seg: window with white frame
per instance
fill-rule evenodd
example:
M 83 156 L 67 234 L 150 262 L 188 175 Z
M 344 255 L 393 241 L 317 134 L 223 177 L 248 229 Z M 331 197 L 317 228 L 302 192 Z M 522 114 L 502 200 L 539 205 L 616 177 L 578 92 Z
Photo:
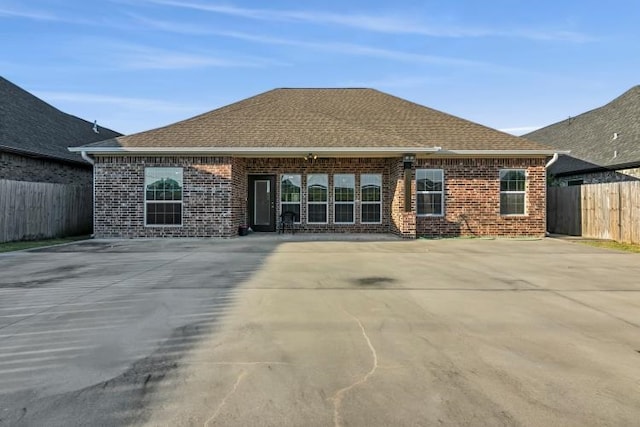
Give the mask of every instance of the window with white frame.
M 442 216 L 444 209 L 444 174 L 442 169 L 416 169 L 416 186 L 417 208 L 417 215 L 430 216 Z
M 182 225 L 183 183 L 183 168 L 155 167 L 145 168 L 145 225 L 150 226 L 178 226 Z
M 526 173 L 525 169 L 504 169 L 500 171 L 500 215 L 525 215 L 525 199 Z
M 309 174 L 307 177 L 307 223 L 327 223 L 328 191 L 328 174 Z
M 382 174 L 361 174 L 360 179 L 361 193 L 360 195 L 361 201 L 360 205 L 361 209 L 361 223 L 381 223 L 382 199 Z
M 292 212 L 296 214 L 295 221 L 300 223 L 301 205 L 301 174 L 284 174 L 281 176 L 280 189 L 281 213 L 288 212 Z
M 334 174 L 334 223 L 344 223 L 351 224 L 355 222 L 355 215 L 354 211 L 355 203 L 355 174 Z

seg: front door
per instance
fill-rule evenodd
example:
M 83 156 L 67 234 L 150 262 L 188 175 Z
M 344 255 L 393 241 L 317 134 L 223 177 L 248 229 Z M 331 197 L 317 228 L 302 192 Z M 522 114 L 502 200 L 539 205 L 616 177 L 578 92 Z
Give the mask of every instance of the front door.
M 249 209 L 250 225 L 253 230 L 267 232 L 276 230 L 275 199 L 275 186 L 276 180 L 274 175 L 250 175 L 248 180 L 249 190 Z

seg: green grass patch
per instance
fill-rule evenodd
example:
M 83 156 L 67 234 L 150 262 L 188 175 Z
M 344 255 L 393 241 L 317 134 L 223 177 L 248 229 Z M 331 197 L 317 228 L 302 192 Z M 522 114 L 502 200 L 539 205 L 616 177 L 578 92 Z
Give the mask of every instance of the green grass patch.
M 600 241 L 582 240 L 584 241 L 579 241 L 580 243 L 595 247 L 623 251 L 636 253 L 640 253 L 640 245 L 628 243 L 624 243 L 613 241 Z
M 77 236 L 61 238 L 40 240 L 28 241 L 18 241 L 14 242 L 0 243 L 0 252 L 8 252 L 42 247 L 55 245 L 88 239 L 90 237 L 85 235 L 86 236 Z

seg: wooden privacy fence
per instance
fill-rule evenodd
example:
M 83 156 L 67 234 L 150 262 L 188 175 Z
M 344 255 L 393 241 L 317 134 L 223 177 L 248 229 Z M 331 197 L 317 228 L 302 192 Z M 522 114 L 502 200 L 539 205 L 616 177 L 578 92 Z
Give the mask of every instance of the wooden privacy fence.
M 563 234 L 581 236 L 590 238 L 609 239 L 629 243 L 640 243 L 640 181 L 628 181 L 616 183 L 608 183 L 566 187 L 548 187 L 547 212 L 547 227 L 549 232 Z
M 92 191 L 91 186 L 0 180 L 0 242 L 37 239 L 85 234 L 90 234 L 92 230 Z

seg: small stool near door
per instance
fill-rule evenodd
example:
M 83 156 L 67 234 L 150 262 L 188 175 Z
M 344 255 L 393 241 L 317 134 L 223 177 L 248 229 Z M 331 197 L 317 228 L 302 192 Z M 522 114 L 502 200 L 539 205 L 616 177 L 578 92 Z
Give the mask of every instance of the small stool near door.
M 280 216 L 279 233 L 285 233 L 288 227 L 292 234 L 296 233 L 295 232 L 295 224 L 298 218 L 296 213 L 291 211 L 282 212 Z

